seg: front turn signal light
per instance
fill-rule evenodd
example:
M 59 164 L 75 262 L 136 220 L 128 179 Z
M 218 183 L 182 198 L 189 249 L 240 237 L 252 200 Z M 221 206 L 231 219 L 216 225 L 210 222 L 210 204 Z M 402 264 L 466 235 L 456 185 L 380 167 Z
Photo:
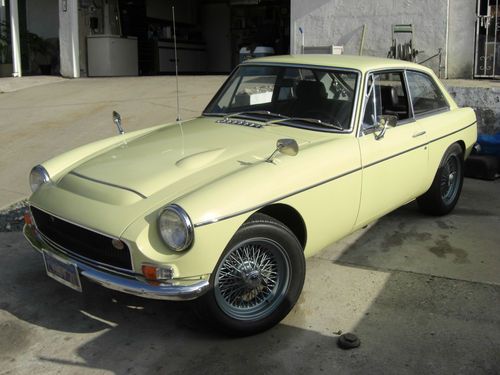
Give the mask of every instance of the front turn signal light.
M 144 276 L 148 281 L 161 282 L 172 280 L 174 275 L 174 271 L 172 267 L 168 266 L 159 266 L 147 264 L 142 264 L 142 272 Z

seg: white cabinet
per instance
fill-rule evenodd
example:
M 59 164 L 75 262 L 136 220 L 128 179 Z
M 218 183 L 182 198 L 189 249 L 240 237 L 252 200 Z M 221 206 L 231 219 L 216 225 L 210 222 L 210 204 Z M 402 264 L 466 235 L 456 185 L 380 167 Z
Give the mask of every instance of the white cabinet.
M 178 71 L 181 73 L 186 73 L 205 72 L 207 68 L 206 59 L 206 53 L 205 46 L 200 44 L 178 43 L 177 45 Z M 158 42 L 159 73 L 175 73 L 175 63 L 174 42 Z
M 87 36 L 88 64 L 88 76 L 138 76 L 138 59 L 137 38 L 130 37 L 128 38 L 123 38 L 119 36 L 103 35 Z

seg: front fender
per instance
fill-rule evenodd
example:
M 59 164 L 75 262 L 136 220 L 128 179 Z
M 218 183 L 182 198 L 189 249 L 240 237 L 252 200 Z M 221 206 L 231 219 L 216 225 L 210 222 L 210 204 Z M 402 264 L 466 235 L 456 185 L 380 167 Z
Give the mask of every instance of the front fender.
M 194 231 L 194 242 L 190 249 L 182 252 L 171 251 L 165 245 L 159 235 L 157 228 L 157 217 L 156 212 L 137 220 L 125 230 L 122 236 L 132 247 L 131 251 L 134 268 L 139 273 L 143 263 L 149 263 L 169 265 L 174 269 L 174 279 L 195 279 L 212 273 L 224 249 L 238 229 L 253 212 L 248 213 L 225 220 L 198 227 Z

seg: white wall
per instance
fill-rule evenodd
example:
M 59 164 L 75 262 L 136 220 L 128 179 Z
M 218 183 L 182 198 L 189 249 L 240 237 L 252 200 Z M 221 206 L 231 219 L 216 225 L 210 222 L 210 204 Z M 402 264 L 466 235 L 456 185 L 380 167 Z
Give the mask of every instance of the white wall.
M 27 27 L 28 31 L 37 35 L 45 39 L 59 37 L 59 7 L 58 0 L 26 0 L 26 5 Z
M 305 31 L 305 46 L 338 45 L 344 45 L 346 54 L 358 54 L 363 24 L 367 24 L 364 47 L 364 55 L 385 57 L 391 45 L 393 24 L 414 24 L 414 42 L 417 49 L 423 51 L 417 58 L 421 61 L 437 53 L 438 48 L 445 50 L 446 40 L 447 0 L 378 0 L 374 1 L 354 0 L 311 0 L 305 1 L 291 0 L 291 51 L 296 53 L 300 51 L 300 35 L 297 28 L 302 27 Z M 431 66 L 437 73 L 439 60 L 435 59 L 424 65 Z M 462 2 L 474 2 L 471 0 L 458 0 Z M 443 54 L 443 65 L 445 57 Z
M 59 18 L 60 64 L 61 75 L 65 77 L 76 78 L 80 77 L 79 48 L 78 21 L 78 0 L 58 0 L 60 1 Z M 67 10 L 63 11 L 62 2 L 67 1 Z
M 472 78 L 473 73 L 474 57 L 475 29 L 476 13 L 476 2 L 469 0 L 450 0 L 450 16 L 449 21 L 450 25 L 449 32 L 448 67 L 448 78 Z

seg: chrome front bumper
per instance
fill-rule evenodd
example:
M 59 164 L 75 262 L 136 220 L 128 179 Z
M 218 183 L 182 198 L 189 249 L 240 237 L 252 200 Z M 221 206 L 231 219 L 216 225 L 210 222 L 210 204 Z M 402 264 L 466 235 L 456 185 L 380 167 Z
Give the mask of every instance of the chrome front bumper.
M 35 249 L 40 252 L 45 250 L 70 261 L 76 265 L 80 276 L 106 288 L 133 295 L 151 299 L 180 301 L 185 300 L 192 300 L 197 298 L 204 294 L 209 288 L 209 280 L 200 280 L 196 281 L 191 284 L 175 285 L 152 285 L 144 281 L 98 270 L 88 265 L 59 252 L 36 235 L 34 227 L 25 225 L 23 229 L 24 236 Z

